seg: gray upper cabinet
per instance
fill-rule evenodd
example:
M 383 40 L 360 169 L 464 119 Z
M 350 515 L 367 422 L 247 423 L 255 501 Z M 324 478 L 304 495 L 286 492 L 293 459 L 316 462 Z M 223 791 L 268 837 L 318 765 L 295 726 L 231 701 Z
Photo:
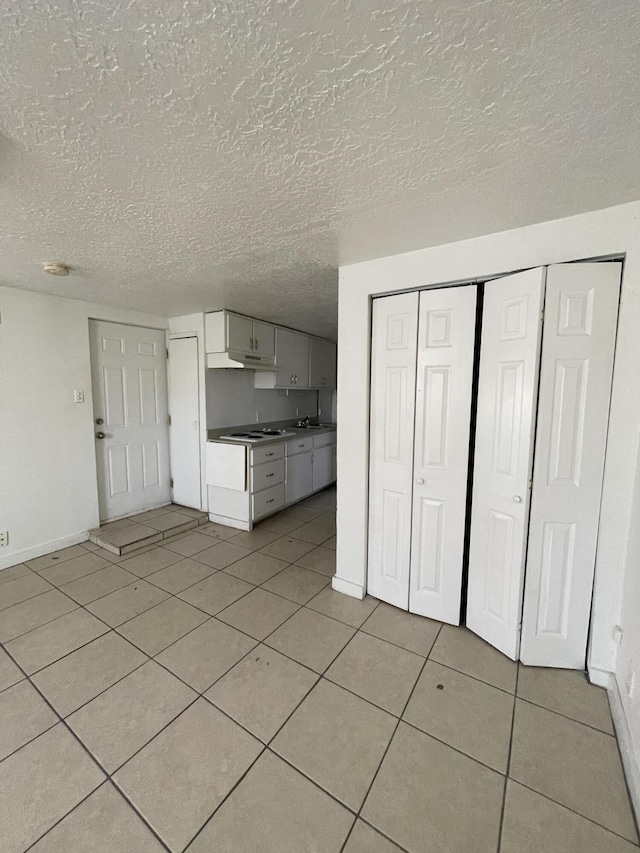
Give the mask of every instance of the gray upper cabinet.
M 318 338 L 310 338 L 309 384 L 309 388 L 326 389 L 332 389 L 336 387 L 336 345 L 334 342 Z

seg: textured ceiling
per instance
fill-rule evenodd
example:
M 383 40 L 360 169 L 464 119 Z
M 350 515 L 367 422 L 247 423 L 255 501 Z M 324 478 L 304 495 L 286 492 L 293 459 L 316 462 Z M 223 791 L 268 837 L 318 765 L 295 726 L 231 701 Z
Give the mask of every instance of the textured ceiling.
M 171 315 L 227 307 L 320 333 L 335 333 L 338 264 L 441 243 L 640 198 L 638 81 L 640 77 L 640 4 L 635 0 L 417 0 L 181 0 L 103 0 L 11 0 L 0 7 L 0 284 Z M 75 273 L 65 280 L 45 276 L 38 263 L 51 259 L 70 263 Z

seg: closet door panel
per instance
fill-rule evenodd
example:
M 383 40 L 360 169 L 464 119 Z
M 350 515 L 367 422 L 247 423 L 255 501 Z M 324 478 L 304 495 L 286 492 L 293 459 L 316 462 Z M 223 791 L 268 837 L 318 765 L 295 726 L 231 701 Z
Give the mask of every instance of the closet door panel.
M 520 658 L 525 664 L 582 669 L 585 665 L 606 441 L 621 273 L 620 263 L 583 263 L 549 266 L 547 274 L 546 300 L 540 382 L 540 392 Z
M 411 562 L 409 608 L 413 612 L 453 624 L 459 624 L 468 469 L 468 459 L 476 316 L 476 286 L 424 290 L 420 295 L 417 368 Z
M 488 282 L 485 286 L 478 395 L 468 585 L 467 626 L 512 659 L 518 659 L 532 464 L 538 382 L 542 308 L 544 297 L 545 269 L 539 268 Z
M 404 609 L 408 609 L 411 533 L 417 330 L 418 324 L 418 293 L 410 293 L 373 300 L 371 398 L 369 520 L 368 565 L 368 593 Z

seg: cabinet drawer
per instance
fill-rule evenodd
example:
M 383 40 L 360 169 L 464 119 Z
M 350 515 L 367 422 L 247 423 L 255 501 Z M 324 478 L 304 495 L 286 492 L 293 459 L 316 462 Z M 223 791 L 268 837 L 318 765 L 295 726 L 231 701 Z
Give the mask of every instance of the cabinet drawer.
M 279 484 L 264 490 L 252 496 L 252 516 L 254 520 L 277 511 L 285 505 L 285 487 L 283 482 Z
M 252 448 L 251 453 L 251 465 L 257 465 L 266 462 L 274 461 L 279 459 L 283 459 L 284 455 L 284 448 L 282 444 L 275 444 L 260 448 Z
M 318 435 L 313 437 L 313 447 L 318 448 L 337 443 L 336 442 L 336 430 L 331 432 Z
M 251 472 L 251 491 L 254 493 L 283 482 L 284 480 L 284 459 L 280 459 L 252 467 Z
M 286 443 L 286 455 L 289 456 L 304 452 L 313 449 L 313 437 L 309 436 L 291 440 Z

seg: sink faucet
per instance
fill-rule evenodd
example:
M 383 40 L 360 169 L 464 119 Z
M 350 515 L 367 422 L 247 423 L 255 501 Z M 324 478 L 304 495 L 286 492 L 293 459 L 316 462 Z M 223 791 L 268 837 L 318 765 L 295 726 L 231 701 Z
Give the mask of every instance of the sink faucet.
M 298 420 L 297 425 L 297 427 L 302 428 L 300 427 L 308 426 L 310 421 L 311 415 L 307 414 L 305 418 L 303 419 Z

